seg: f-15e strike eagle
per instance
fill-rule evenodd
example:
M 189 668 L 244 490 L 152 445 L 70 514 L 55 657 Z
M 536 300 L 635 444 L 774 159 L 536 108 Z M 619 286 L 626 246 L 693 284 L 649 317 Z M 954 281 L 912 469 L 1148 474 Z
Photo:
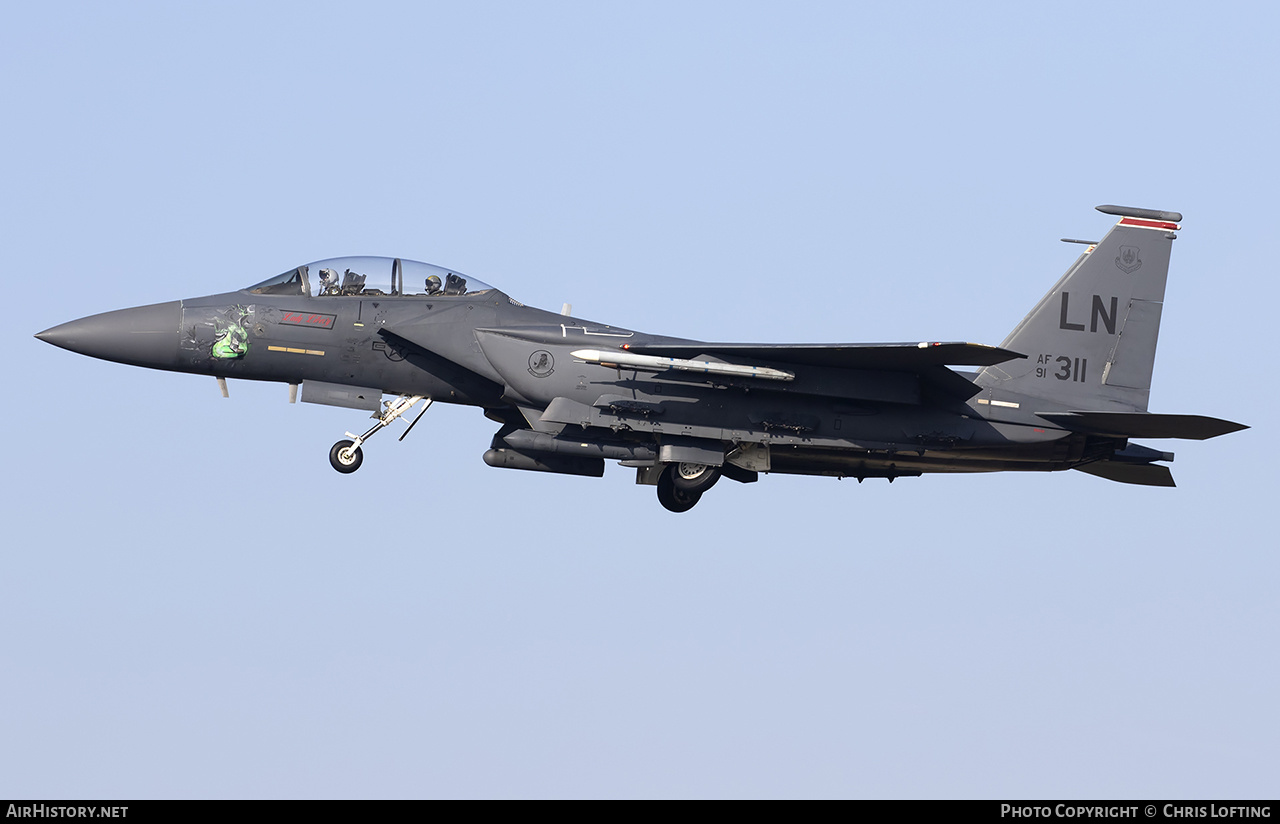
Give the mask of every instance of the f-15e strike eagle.
M 524 306 L 501 291 L 454 270 L 397 258 L 337 258 L 304 265 L 238 291 L 115 311 L 75 320 L 36 334 L 37 338 L 72 351 L 130 365 L 215 376 L 226 394 L 226 378 L 285 382 L 306 401 L 369 410 L 377 420 L 370 430 L 334 443 L 329 461 L 341 473 L 361 467 L 365 441 L 421 403 L 406 435 L 433 401 L 476 406 L 500 426 L 483 458 L 489 466 L 599 477 L 607 459 L 635 469 L 638 483 L 656 486 L 660 504 L 674 512 L 688 511 L 722 477 L 749 484 L 764 473 L 893 479 L 927 473 L 1077 470 L 1122 483 L 1172 487 L 1171 453 L 1135 443 L 1132 439 L 1209 438 L 1247 428 L 1229 421 L 1194 415 L 1148 413 L 1147 408 L 1171 248 L 1181 214 L 1102 205 L 1098 210 L 1120 219 L 1100 241 L 1087 243 L 1083 253 L 998 348 L 971 343 L 811 344 L 712 343 L 641 333 Z

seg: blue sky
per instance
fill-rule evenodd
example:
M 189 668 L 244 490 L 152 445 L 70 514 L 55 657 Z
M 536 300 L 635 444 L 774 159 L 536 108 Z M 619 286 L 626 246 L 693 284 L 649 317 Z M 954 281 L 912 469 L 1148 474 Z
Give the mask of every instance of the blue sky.
M 702 796 L 1275 798 L 1280 757 L 1280 616 L 1269 438 L 1276 422 L 1270 332 L 1276 301 L 1272 223 L 1277 175 L 1277 11 L 1269 4 L 774 5 L 736 2 L 616 4 L 10 4 L 0 27 L 0 237 L 8 273 L 7 483 L 0 579 L 0 797 Z M 823 341 L 1001 340 L 1077 255 L 1060 237 L 1100 238 L 1113 220 L 1091 209 L 1102 202 L 1181 211 L 1150 408 L 1239 420 L 1254 428 L 1211 442 L 1156 442 L 1177 453 L 1175 491 L 1117 485 L 1079 473 L 908 478 L 894 484 L 772 476 L 753 486 L 720 485 L 690 514 L 669 515 L 618 466 L 598 481 L 492 470 L 480 461 L 495 426 L 474 410 L 437 405 L 404 443 L 375 438 L 359 474 L 342 478 L 326 465 L 329 444 L 365 422 L 358 411 L 288 404 L 285 386 L 234 383 L 223 401 L 213 380 L 87 360 L 36 341 L 33 332 L 91 313 L 239 288 L 306 261 L 346 254 L 396 255 L 457 268 L 530 303 L 641 330 L 716 340 Z

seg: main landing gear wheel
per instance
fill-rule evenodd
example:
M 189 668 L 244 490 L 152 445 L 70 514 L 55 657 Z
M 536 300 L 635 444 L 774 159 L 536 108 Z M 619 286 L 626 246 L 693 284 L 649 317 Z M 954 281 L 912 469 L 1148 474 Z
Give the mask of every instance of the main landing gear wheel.
M 683 462 L 670 465 L 663 474 L 670 474 L 674 487 L 685 492 L 700 495 L 709 489 L 719 480 L 721 473 L 719 468 L 704 464 Z
M 673 473 L 668 470 L 661 473 L 658 480 L 657 491 L 658 498 L 662 506 L 670 511 L 679 513 L 689 511 L 700 501 L 701 493 L 687 490 L 675 486 L 672 477 Z
M 659 475 L 657 489 L 659 501 L 668 510 L 674 512 L 685 512 L 697 504 L 703 493 L 712 487 L 718 480 L 722 471 L 717 467 L 696 463 L 669 463 Z
M 340 440 L 334 444 L 329 453 L 330 462 L 334 469 L 341 473 L 347 474 L 355 472 L 361 466 L 363 459 L 363 454 L 360 447 L 354 447 L 353 440 Z

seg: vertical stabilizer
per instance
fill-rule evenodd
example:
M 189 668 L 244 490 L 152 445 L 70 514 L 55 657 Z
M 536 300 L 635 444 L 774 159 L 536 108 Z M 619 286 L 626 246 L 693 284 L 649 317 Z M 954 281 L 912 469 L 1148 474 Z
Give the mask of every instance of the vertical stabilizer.
M 1181 215 L 1177 213 L 1102 205 L 1097 210 L 1121 217 L 1102 240 L 1088 248 L 1000 346 L 1028 355 L 1026 359 L 983 368 L 977 379 L 979 386 L 1045 398 L 1078 410 L 1147 410 L 1171 248 Z

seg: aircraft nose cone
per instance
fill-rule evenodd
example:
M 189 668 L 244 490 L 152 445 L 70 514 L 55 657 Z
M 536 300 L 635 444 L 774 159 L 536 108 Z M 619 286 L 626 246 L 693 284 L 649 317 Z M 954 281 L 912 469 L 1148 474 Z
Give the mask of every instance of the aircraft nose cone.
M 85 355 L 122 363 L 157 368 L 170 367 L 176 363 L 182 316 L 181 301 L 174 301 L 98 314 L 68 322 L 37 333 L 35 337 L 53 345 Z

